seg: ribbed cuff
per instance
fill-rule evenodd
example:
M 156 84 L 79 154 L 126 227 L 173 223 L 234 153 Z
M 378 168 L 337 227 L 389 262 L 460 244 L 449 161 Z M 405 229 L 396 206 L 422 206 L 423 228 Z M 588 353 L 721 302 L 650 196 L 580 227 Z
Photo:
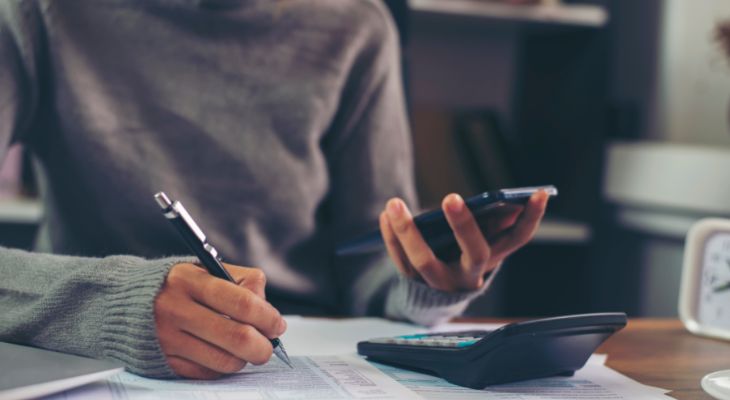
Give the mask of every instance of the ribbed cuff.
M 463 292 L 447 292 L 435 289 L 421 282 L 400 276 L 394 284 L 386 303 L 385 312 L 387 317 L 406 320 L 425 326 L 431 326 L 445 322 L 454 317 L 461 315 L 471 302 L 486 291 L 501 267 L 501 265 L 492 271 L 482 287 L 473 291 Z
M 162 286 L 171 267 L 182 262 L 190 262 L 189 258 L 170 258 L 154 260 L 145 260 L 129 257 L 110 257 L 109 261 L 117 266 L 109 272 L 109 280 L 117 283 L 107 290 L 100 337 L 103 356 L 123 363 L 128 371 L 140 375 L 156 378 L 172 378 L 176 376 L 169 366 L 163 353 L 157 336 L 154 312 L 154 301 Z

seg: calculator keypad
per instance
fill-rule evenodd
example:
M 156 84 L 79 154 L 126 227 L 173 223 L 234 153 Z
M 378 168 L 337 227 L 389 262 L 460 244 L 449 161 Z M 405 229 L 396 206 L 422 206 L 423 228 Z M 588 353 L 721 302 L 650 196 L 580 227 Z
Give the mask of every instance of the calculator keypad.
M 489 333 L 488 331 L 468 331 L 466 332 L 451 332 L 443 333 L 421 334 L 408 335 L 393 337 L 378 338 L 369 340 L 369 342 L 374 343 L 403 345 L 416 346 L 439 347 L 446 347 L 459 348 L 471 346 L 476 343 Z

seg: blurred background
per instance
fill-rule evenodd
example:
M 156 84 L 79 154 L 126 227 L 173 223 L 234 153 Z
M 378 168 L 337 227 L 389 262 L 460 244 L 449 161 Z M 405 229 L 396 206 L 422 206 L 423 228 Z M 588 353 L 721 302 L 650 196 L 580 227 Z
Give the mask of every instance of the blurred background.
M 730 137 L 728 119 L 730 92 L 730 64 L 715 38 L 717 24 L 730 18 L 730 1 L 636 0 L 555 1 L 549 0 L 386 0 L 401 33 L 404 80 L 413 131 L 419 192 L 424 208 L 435 207 L 444 194 L 458 192 L 467 195 L 504 187 L 555 184 L 561 193 L 550 205 L 546 220 L 532 243 L 510 258 L 491 291 L 470 308 L 468 314 L 498 316 L 536 316 L 595 311 L 624 311 L 633 316 L 676 316 L 684 238 L 691 223 L 704 216 L 730 217 Z M 43 212 L 37 201 L 30 164 L 21 147 L 13 148 L 0 170 L 0 246 L 31 248 L 36 229 Z

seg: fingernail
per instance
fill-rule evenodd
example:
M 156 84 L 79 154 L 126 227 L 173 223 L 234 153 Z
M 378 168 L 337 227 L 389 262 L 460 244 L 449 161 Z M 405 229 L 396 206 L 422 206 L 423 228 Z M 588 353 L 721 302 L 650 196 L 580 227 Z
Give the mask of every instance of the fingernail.
M 281 318 L 279 323 L 278 326 L 278 336 L 282 335 L 286 330 L 287 328 L 287 324 L 284 318 Z
M 400 218 L 403 214 L 403 206 L 402 202 L 396 199 L 393 199 L 388 202 L 386 211 L 390 219 L 395 219 Z
M 456 194 L 451 194 L 447 200 L 447 207 L 453 212 L 458 213 L 462 212 L 462 211 L 464 207 L 464 202 L 460 195 Z

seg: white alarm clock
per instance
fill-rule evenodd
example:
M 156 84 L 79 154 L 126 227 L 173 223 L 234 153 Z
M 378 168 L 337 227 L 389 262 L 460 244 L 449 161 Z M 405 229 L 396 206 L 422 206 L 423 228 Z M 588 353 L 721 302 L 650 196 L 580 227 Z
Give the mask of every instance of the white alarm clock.
M 691 227 L 686 240 L 679 303 L 679 315 L 686 328 L 693 333 L 723 339 L 730 340 L 730 220 L 724 219 L 710 218 L 700 220 Z M 714 398 L 722 400 L 730 400 L 730 370 L 723 370 L 708 374 L 701 381 L 701 387 Z
M 680 318 L 688 330 L 696 334 L 730 340 L 730 220 L 726 219 L 710 218 L 700 220 L 692 226 L 686 238 L 679 304 L 679 312 Z

